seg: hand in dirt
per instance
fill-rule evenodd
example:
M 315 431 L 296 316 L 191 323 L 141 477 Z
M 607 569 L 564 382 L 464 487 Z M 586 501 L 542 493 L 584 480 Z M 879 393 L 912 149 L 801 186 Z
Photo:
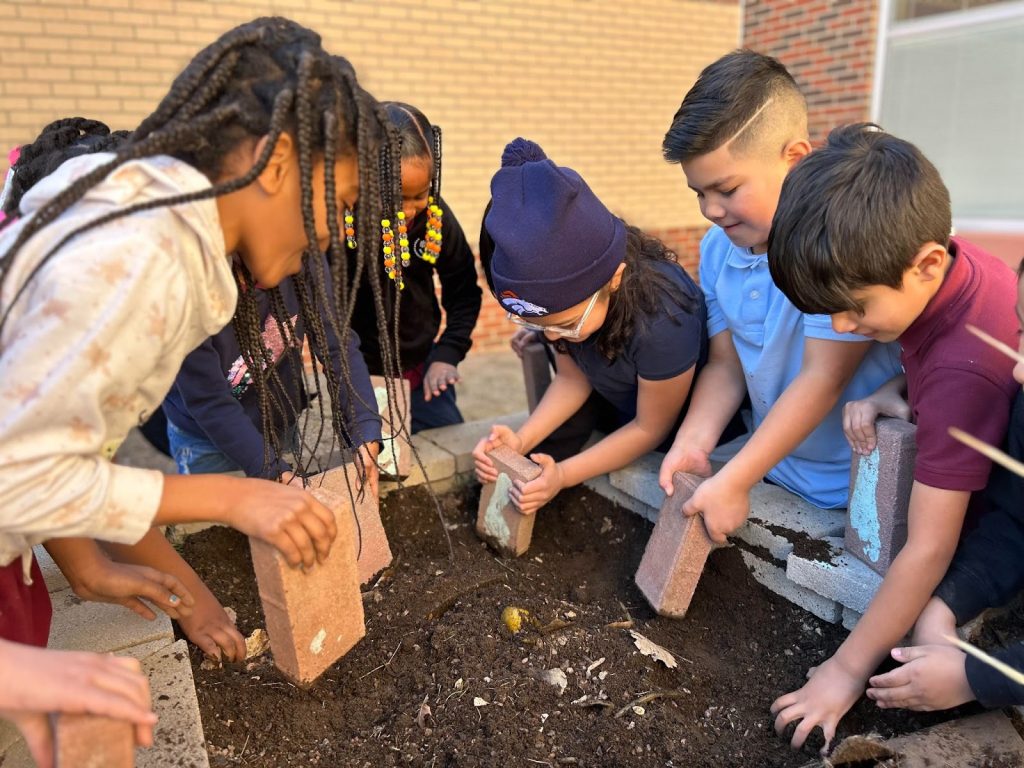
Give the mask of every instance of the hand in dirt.
M 798 721 L 790 743 L 792 749 L 800 749 L 813 729 L 820 726 L 824 735 L 822 754 L 826 753 L 835 735 L 839 720 L 846 714 L 864 690 L 863 680 L 843 669 L 832 657 L 819 666 L 814 674 L 802 688 L 779 697 L 771 706 L 771 712 L 775 717 L 775 732 L 781 736 L 789 724 Z
M 423 391 L 424 401 L 428 402 L 434 397 L 439 397 L 441 393 L 462 380 L 455 365 L 442 362 L 433 362 L 428 367 L 423 379 Z
M 952 611 L 944 601 L 937 597 L 932 597 L 926 605 L 916 623 L 913 632 L 913 645 L 948 645 L 947 637 L 956 635 L 956 618 Z
M 487 452 L 503 444 L 518 453 L 522 453 L 522 442 L 516 433 L 510 428 L 504 425 L 496 424 L 492 426 L 490 434 L 478 442 L 472 453 L 473 454 L 477 479 L 482 483 L 496 482 L 498 475 L 497 471 L 487 454 Z
M 909 420 L 911 415 L 909 404 L 898 394 L 883 389 L 864 399 L 847 402 L 843 410 L 843 423 L 844 433 L 854 453 L 861 455 L 869 455 L 876 447 L 876 419 L 880 415 Z
M 178 623 L 189 640 L 198 647 L 208 656 L 218 660 L 241 661 L 245 659 L 246 653 L 245 641 L 235 625 L 215 596 L 204 585 L 196 594 L 196 601 L 192 615 L 185 619 L 179 619 Z
M 881 675 L 876 675 L 869 680 L 868 697 L 876 702 L 879 708 L 902 708 L 920 711 L 929 711 L 950 709 L 974 700 L 975 696 L 968 682 L 965 668 L 966 654 L 948 643 L 940 645 L 927 645 L 892 649 L 891 656 L 897 661 L 901 662 L 903 666 Z
M 674 472 L 681 471 L 704 477 L 711 477 L 712 471 L 708 452 L 694 446 L 688 442 L 681 444 L 677 440 L 666 454 L 659 471 L 659 484 L 668 496 L 671 496 L 674 490 L 673 477 Z
M 524 328 L 519 328 L 510 340 L 510 346 L 517 356 L 521 359 L 526 347 L 534 343 L 538 343 L 538 339 L 539 335 L 537 331 Z
M 542 467 L 541 475 L 531 481 L 525 483 L 519 480 L 513 481 L 513 486 L 510 492 L 510 497 L 517 509 L 524 515 L 529 515 L 533 514 L 562 490 L 564 486 L 564 480 L 561 465 L 548 455 L 535 453 L 530 455 L 530 459 Z
M 691 516 L 697 514 L 702 514 L 710 539 L 721 545 L 726 542 L 726 536 L 738 529 L 746 520 L 749 513 L 749 490 L 729 483 L 723 475 L 719 474 L 701 483 L 690 498 L 684 505 L 682 511 L 684 515 Z
M 156 614 L 143 600 L 148 600 L 176 620 L 191 614 L 195 600 L 191 592 L 173 575 L 150 567 L 118 563 L 111 560 L 94 541 L 86 539 L 69 539 L 47 543 L 48 548 L 67 578 L 76 596 L 84 600 L 122 605 L 147 620 L 155 620 Z
M 233 498 L 227 522 L 233 527 L 245 534 L 261 540 L 276 548 L 290 566 L 309 568 L 325 559 L 337 534 L 336 522 L 332 512 L 301 487 L 257 479 L 239 480 L 238 488 L 242 491 Z
M 52 768 L 54 763 L 53 736 L 49 713 L 93 714 L 131 721 L 136 725 L 136 744 L 146 747 L 152 744 L 154 725 L 157 719 L 151 709 L 149 685 L 137 659 L 88 653 L 48 650 L 0 640 L 0 676 L 5 682 L 0 688 L 0 717 L 13 721 L 21 732 L 39 768 Z

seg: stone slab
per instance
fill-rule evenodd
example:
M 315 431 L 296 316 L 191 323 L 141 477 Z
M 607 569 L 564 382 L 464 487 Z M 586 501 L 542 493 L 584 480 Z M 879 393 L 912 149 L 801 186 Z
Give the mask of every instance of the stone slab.
M 883 576 L 906 541 L 908 512 L 916 453 L 916 426 L 900 419 L 881 418 L 876 422 L 877 442 L 875 450 L 867 456 L 855 457 L 851 464 L 849 515 L 845 533 L 846 549 Z
M 832 536 L 841 536 L 845 527 L 846 517 L 844 510 L 825 510 L 818 508 L 796 495 L 781 487 L 762 482 L 754 486 L 750 494 L 750 513 L 747 522 L 732 535 L 752 546 L 763 548 L 779 561 L 785 561 L 793 549 L 794 541 L 804 538 L 821 539 Z
M 848 631 L 852 631 L 863 615 L 844 606 L 842 610 L 842 626 Z
M 495 424 L 505 425 L 514 430 L 518 430 L 528 418 L 528 412 L 523 411 L 492 419 L 486 419 L 462 423 L 418 432 L 415 437 L 427 440 L 454 457 L 456 473 L 473 472 L 475 467 L 472 452 L 478 442 L 488 434 L 491 427 Z
M 652 523 L 656 523 L 659 515 L 659 508 L 648 505 L 621 491 L 613 486 L 607 474 L 603 474 L 583 482 L 584 486 L 606 499 Z
M 794 553 L 787 558 L 786 575 L 795 583 L 834 601 L 859 614 L 864 613 L 881 584 L 883 577 L 857 558 L 843 551 L 843 539 L 839 538 L 825 538 L 834 553 L 829 563 L 802 557 Z
M 635 582 L 657 614 L 674 618 L 684 618 L 691 602 L 709 554 L 715 546 L 709 537 L 702 518 L 698 515 L 687 517 L 682 514 L 682 509 L 700 483 L 702 478 L 676 471 L 673 476 L 674 491 L 672 496 L 666 498 L 661 508 L 658 521 L 648 541 L 640 564 L 635 576 Z
M 128 651 L 133 647 L 152 643 L 168 644 L 174 641 L 174 637 L 170 619 L 158 610 L 155 621 L 147 621 L 123 606 L 111 604 L 81 601 L 69 588 L 52 594 L 53 612 L 48 647 L 60 650 L 81 650 L 102 653 L 120 653 L 128 655 Z
M 843 606 L 808 589 L 799 586 L 788 579 L 784 569 L 757 556 L 749 551 L 741 549 L 741 554 L 744 562 L 756 580 L 771 591 L 827 622 L 839 623 Z
M 169 765 L 184 768 L 210 768 L 186 640 L 179 640 L 164 649 L 141 660 L 143 670 L 149 678 L 154 710 L 159 718 L 154 735 L 154 745 L 151 749 L 136 749 L 136 768 L 164 768 Z

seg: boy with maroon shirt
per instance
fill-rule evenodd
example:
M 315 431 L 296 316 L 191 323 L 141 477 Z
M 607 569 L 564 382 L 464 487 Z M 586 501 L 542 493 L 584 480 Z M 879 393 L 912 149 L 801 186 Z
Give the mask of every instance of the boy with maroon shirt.
M 835 331 L 857 333 L 882 341 L 900 340 L 905 372 L 852 409 L 861 415 L 853 441 L 859 453 L 873 448 L 875 415 L 899 410 L 897 397 L 905 388 L 917 430 L 918 453 L 908 514 L 908 537 L 866 613 L 836 653 L 816 669 L 802 688 L 773 702 L 777 732 L 799 720 L 791 743 L 798 748 L 815 726 L 821 726 L 828 744 L 840 719 L 864 691 L 869 676 L 916 621 L 950 564 L 973 493 L 986 488 L 991 462 L 948 436 L 949 426 L 961 428 L 996 446 L 1005 436 L 1015 389 L 1010 360 L 967 333 L 965 324 L 973 324 L 1011 346 L 1016 346 L 1016 282 L 1010 268 L 964 239 L 952 238 L 949 194 L 934 166 L 911 144 L 884 133 L 875 126 L 863 124 L 835 129 L 824 146 L 799 163 L 784 182 L 769 241 L 769 262 L 774 282 L 802 312 L 831 315 Z

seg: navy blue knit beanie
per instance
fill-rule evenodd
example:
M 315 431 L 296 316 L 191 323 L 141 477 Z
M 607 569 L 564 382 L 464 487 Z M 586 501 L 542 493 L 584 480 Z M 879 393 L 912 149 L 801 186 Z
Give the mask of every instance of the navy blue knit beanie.
M 494 242 L 491 275 L 496 296 L 506 310 L 524 317 L 558 313 L 584 301 L 610 281 L 619 265 L 625 261 L 627 228 L 599 200 L 581 177 L 572 169 L 556 166 L 534 142 L 518 138 L 506 146 L 502 156 L 502 166 L 491 181 L 492 206 L 485 220 L 485 228 Z

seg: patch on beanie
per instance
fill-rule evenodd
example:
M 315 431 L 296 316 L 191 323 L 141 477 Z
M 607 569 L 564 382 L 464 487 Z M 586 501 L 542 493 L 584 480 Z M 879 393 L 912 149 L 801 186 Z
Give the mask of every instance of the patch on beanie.
M 512 291 L 506 290 L 501 292 L 499 299 L 500 302 L 505 309 L 519 316 L 529 315 L 536 316 L 543 316 L 551 313 L 544 307 L 531 303 L 520 298 Z

